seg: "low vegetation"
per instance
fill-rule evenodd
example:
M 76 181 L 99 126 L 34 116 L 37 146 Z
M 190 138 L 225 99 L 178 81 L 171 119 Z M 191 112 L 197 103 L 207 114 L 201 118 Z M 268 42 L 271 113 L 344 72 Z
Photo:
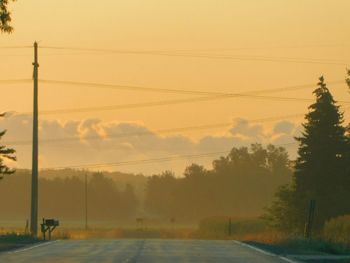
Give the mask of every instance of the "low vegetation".
M 4 234 L 0 235 L 0 252 L 5 251 L 13 250 L 14 249 L 18 249 L 35 243 L 40 242 L 40 240 L 29 235 L 20 234 L 16 233 L 7 233 L 9 234 Z
M 328 241 L 333 243 L 340 244 L 345 247 L 350 249 L 350 215 L 346 215 L 348 216 L 343 216 L 331 219 L 325 224 L 323 232 L 324 239 Z

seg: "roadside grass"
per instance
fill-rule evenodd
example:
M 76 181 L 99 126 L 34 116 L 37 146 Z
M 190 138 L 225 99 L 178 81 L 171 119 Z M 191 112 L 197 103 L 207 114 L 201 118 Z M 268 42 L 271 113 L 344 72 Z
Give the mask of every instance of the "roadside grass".
M 74 240 L 95 239 L 121 239 L 125 238 L 136 239 L 193 239 L 195 230 L 196 229 L 186 228 L 136 228 L 129 227 L 131 228 L 100 229 L 90 229 L 86 230 L 78 229 L 61 229 L 56 231 L 53 235 L 53 239 L 70 239 Z
M 281 232 L 269 227 L 267 223 L 260 219 L 236 219 L 228 217 L 212 217 L 201 220 L 196 236 L 205 239 L 229 239 L 238 240 L 249 243 L 277 254 L 322 254 L 345 255 L 350 255 L 350 216 L 346 216 L 333 219 L 326 223 L 323 232 L 319 234 L 312 239 L 306 239 L 302 237 Z
M 24 247 L 25 246 L 39 242 L 40 242 L 40 240 L 29 235 L 20 234 L 16 233 L 8 233 L 6 234 L 1 234 L 0 237 L 0 252 L 7 251 Z
M 346 216 L 337 217 L 332 219 L 327 222 L 326 223 L 324 227 L 323 234 L 324 239 L 334 243 L 338 243 L 343 244 L 349 247 L 350 249 L 350 215 L 346 215 Z
M 121 239 L 125 238 L 136 239 L 192 239 L 211 240 L 215 239 L 220 240 L 237 240 L 249 243 L 277 254 L 319 254 L 350 255 L 350 216 L 342 216 L 344 217 L 335 218 L 327 222 L 322 233 L 310 240 L 280 232 L 268 226 L 267 222 L 260 219 L 252 218 L 214 217 L 206 218 L 200 221 L 198 227 L 186 225 L 159 225 L 155 224 L 147 226 L 124 225 L 123 227 L 113 227 L 111 224 L 104 228 L 99 226 L 85 230 L 81 228 L 71 226 L 66 228 L 60 227 L 53 232 L 52 239 L 70 239 L 74 240 L 95 239 Z M 40 239 L 35 239 L 28 235 L 23 235 L 19 229 L 11 228 L 0 230 L 0 251 L 17 248 L 40 241 Z

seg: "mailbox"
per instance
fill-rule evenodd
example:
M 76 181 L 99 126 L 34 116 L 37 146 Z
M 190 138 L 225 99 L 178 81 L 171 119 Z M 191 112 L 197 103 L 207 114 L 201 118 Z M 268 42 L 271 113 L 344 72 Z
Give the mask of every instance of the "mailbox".
M 50 219 L 45 219 L 44 225 L 45 224 L 47 226 L 53 227 L 54 225 L 55 227 L 59 226 L 59 222 L 58 220 Z
M 49 236 L 49 240 L 51 240 L 51 234 L 55 229 L 55 228 L 59 226 L 59 221 L 54 219 L 47 219 L 43 218 L 43 223 L 41 225 L 41 230 L 43 235 L 43 239 L 46 240 L 46 232 L 48 232 Z

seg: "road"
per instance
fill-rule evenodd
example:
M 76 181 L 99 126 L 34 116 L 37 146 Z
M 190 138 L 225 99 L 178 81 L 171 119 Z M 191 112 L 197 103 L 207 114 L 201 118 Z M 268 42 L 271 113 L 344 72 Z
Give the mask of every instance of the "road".
M 130 263 L 143 262 L 147 263 L 168 262 L 172 263 L 187 262 L 213 262 L 217 263 L 224 262 L 247 263 L 282 263 L 288 262 L 276 256 L 268 255 L 242 245 L 233 241 L 199 241 L 195 240 L 191 241 L 179 240 L 85 240 L 83 241 L 59 241 L 52 243 L 31 247 L 20 250 L 0 254 L 0 262 L 9 263 L 92 263 Z

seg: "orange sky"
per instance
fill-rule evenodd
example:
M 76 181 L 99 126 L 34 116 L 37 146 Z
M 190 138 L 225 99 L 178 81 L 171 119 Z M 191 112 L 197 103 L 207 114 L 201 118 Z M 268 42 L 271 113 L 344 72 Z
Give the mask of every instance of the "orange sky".
M 76 47 L 141 51 L 169 51 L 184 50 L 185 54 L 214 56 L 221 55 L 239 57 L 239 60 L 207 58 L 105 53 L 96 52 L 40 49 L 40 78 L 45 79 L 106 83 L 149 87 L 238 93 L 242 92 L 316 83 L 318 77 L 323 73 L 328 81 L 344 79 L 346 65 L 350 63 L 350 53 L 349 16 L 350 4 L 349 0 L 305 0 L 301 1 L 261 0 L 238 1 L 234 0 L 130 0 L 126 1 L 114 0 L 93 1 L 71 0 L 52 1 L 48 0 L 25 1 L 20 0 L 12 4 L 14 34 L 0 36 L 0 46 L 27 46 L 38 40 L 40 46 Z M 257 119 L 306 112 L 308 102 L 288 102 L 230 98 L 231 99 L 147 108 L 41 116 L 45 119 L 74 120 L 98 118 L 104 121 L 131 122 L 141 123 L 153 130 L 225 122 L 229 122 L 235 118 Z M 99 89 L 41 84 L 40 89 L 40 110 L 116 105 L 187 98 L 194 96 Z M 31 78 L 32 49 L 0 49 L 0 79 L 14 79 Z M 0 85 L 1 95 L 7 99 L 2 101 L 0 110 L 12 110 L 25 113 L 31 110 L 31 84 L 16 85 Z M 311 98 L 311 88 L 289 92 L 274 93 L 270 96 Z M 345 84 L 330 85 L 336 99 L 350 101 Z M 183 133 L 197 140 L 205 135 L 227 130 L 219 127 L 215 130 Z M 263 61 L 276 58 L 294 59 L 306 61 L 317 60 L 323 63 L 300 63 Z

